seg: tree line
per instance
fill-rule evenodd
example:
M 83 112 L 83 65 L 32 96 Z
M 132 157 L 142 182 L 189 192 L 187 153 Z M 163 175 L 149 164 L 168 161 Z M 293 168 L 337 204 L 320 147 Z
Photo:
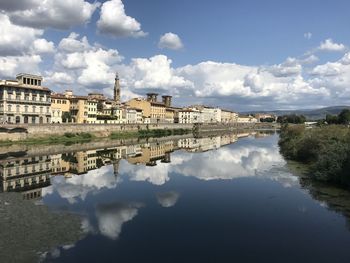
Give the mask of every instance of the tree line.
M 338 115 L 334 115 L 328 114 L 326 116 L 325 122 L 329 124 L 346 124 L 346 125 L 350 124 L 350 110 L 348 109 L 343 109 Z

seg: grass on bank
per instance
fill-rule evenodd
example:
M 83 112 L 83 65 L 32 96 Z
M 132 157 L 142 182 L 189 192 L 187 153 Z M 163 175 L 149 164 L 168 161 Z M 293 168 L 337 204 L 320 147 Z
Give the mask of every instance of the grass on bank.
M 279 143 L 281 153 L 289 160 L 293 160 L 302 163 L 307 164 L 309 168 L 308 173 L 311 178 L 321 181 L 329 182 L 348 187 L 350 187 L 350 130 L 348 127 L 340 125 L 329 125 L 310 129 L 306 129 L 303 125 L 286 125 L 281 130 Z
M 63 135 L 53 135 L 49 137 L 42 137 L 34 138 L 18 141 L 12 141 L 8 140 L 4 141 L 0 141 L 0 146 L 5 146 L 15 144 L 23 144 L 27 145 L 38 144 L 50 144 L 67 143 L 71 143 L 86 142 L 90 141 L 96 137 L 89 133 L 81 132 L 83 133 L 66 133 Z

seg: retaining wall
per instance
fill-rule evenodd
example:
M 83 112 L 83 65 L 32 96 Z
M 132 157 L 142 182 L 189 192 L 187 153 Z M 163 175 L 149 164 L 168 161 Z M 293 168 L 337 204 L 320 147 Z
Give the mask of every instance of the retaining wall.
M 98 137 L 108 137 L 111 133 L 116 132 L 122 132 L 144 130 L 151 129 L 192 129 L 194 125 L 190 124 L 166 123 L 160 124 L 51 124 L 7 125 L 0 125 L 0 140 L 7 140 L 16 141 L 28 139 L 44 137 L 48 137 L 54 135 L 63 135 L 66 133 L 81 133 L 83 132 L 90 133 Z

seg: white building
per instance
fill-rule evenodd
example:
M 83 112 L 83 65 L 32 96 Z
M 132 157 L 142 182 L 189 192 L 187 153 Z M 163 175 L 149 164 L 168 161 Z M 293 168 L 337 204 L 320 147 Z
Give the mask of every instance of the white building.
M 179 111 L 179 123 L 199 123 L 200 121 L 200 114 L 199 110 L 193 109 L 183 109 Z
M 25 74 L 21 73 L 16 76 L 16 80 L 0 80 L 0 123 L 16 123 L 20 124 L 25 123 L 51 123 L 51 93 L 49 89 L 42 86 L 42 77 L 40 76 L 29 74 Z

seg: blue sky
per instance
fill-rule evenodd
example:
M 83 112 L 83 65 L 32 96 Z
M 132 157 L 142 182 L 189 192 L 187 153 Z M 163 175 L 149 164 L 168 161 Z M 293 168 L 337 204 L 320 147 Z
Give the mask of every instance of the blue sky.
M 241 1 L 223 0 L 219 1 L 123 0 L 95 1 L 73 0 L 62 1 L 46 0 L 6 0 L 0 2 L 0 23 L 2 36 L 0 36 L 0 78 L 12 78 L 21 71 L 29 71 L 43 75 L 49 88 L 59 92 L 69 88 L 80 94 L 95 90 L 111 96 L 114 72 L 118 71 L 122 80 L 123 100 L 143 95 L 150 90 L 173 95 L 175 103 L 182 105 L 194 103 L 201 103 L 238 110 L 258 110 L 308 108 L 350 104 L 350 56 L 348 52 L 350 17 L 348 13 L 350 1 L 281 1 L 273 0 L 267 1 L 249 0 Z

